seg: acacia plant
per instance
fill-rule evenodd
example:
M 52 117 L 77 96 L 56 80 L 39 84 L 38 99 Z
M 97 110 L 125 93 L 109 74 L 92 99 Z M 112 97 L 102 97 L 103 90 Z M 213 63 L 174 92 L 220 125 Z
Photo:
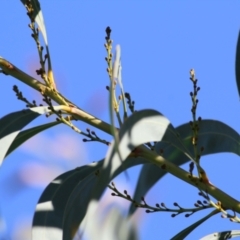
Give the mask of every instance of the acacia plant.
M 183 239 L 202 223 L 214 215 L 219 214 L 234 222 L 239 222 L 240 205 L 238 201 L 211 183 L 207 173 L 201 165 L 201 160 L 204 155 L 226 152 L 230 152 L 240 155 L 240 137 L 236 131 L 222 122 L 214 120 L 202 120 L 197 113 L 199 85 L 194 70 L 190 69 L 190 79 L 192 83 L 193 89 L 190 95 L 192 102 L 192 120 L 176 128 L 173 127 L 168 119 L 156 110 L 146 109 L 136 111 L 130 94 L 124 91 L 121 75 L 121 53 L 119 44 L 114 53 L 110 27 L 106 27 L 106 34 L 105 41 L 107 72 L 110 82 L 107 88 L 109 95 L 109 111 L 111 122 L 107 123 L 91 115 L 66 98 L 58 91 L 51 65 L 51 61 L 46 32 L 39 2 L 35 0 L 21 0 L 25 7 L 30 20 L 29 27 L 32 33 L 32 37 L 36 44 L 40 62 L 40 66 L 36 71 L 44 83 L 27 74 L 5 59 L 1 57 L 0 62 L 1 73 L 15 78 L 23 82 L 42 95 L 45 105 L 40 105 L 25 98 L 17 86 L 12 87 L 18 98 L 27 104 L 27 109 L 11 113 L 0 119 L 0 143 L 1 149 L 0 156 L 2 161 L 12 152 L 23 143 L 40 132 L 59 124 L 65 124 L 84 137 L 83 142 L 94 141 L 109 145 L 106 156 L 101 160 L 91 164 L 79 167 L 60 175 L 49 184 L 42 194 L 37 204 L 32 223 L 32 239 L 63 239 L 67 240 L 73 239 L 80 227 L 88 233 L 92 239 L 137 239 L 137 235 L 133 226 L 115 210 L 111 211 L 108 216 L 107 228 L 99 230 L 96 218 L 97 204 L 106 188 L 112 189 L 112 196 L 120 197 L 132 203 L 128 214 L 131 216 L 137 208 L 143 208 L 147 212 L 170 212 L 173 217 L 183 213 L 187 217 L 197 212 L 208 209 L 209 213 L 204 217 L 176 235 L 171 239 Z M 202 199 L 196 202 L 193 208 L 183 208 L 175 202 L 173 208 L 169 208 L 163 203 L 152 206 L 145 201 L 144 197 L 148 190 L 167 173 L 174 176 L 197 189 Z M 121 192 L 111 180 L 119 174 L 131 167 L 139 164 L 143 165 L 134 196 L 130 196 L 127 191 Z M 109 142 L 100 138 L 96 132 L 89 129 L 82 131 L 75 125 L 75 121 L 81 121 L 113 136 L 113 142 Z M 41 115 L 56 115 L 56 121 L 25 130 L 21 130 L 29 123 Z M 202 239 L 224 239 L 240 235 L 240 231 L 230 230 L 226 232 L 217 233 L 206 236 Z M 238 89 L 240 92 L 240 40 L 238 39 L 236 58 L 236 76 Z M 179 165 L 189 162 L 189 171 L 185 171 Z M 121 95 L 116 97 L 116 89 L 120 89 Z M 44 44 L 38 39 L 42 33 Z

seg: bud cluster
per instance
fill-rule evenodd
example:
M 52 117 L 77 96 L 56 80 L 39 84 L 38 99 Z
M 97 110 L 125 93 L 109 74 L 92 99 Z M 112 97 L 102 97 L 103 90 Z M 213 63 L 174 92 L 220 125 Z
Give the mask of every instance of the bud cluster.
M 155 204 L 155 207 L 152 206 L 148 204 L 144 198 L 145 197 L 141 197 L 141 202 L 138 202 L 131 197 L 125 189 L 122 194 L 116 187 L 116 186 L 112 181 L 111 185 L 107 186 L 114 192 L 110 195 L 123 198 L 131 202 L 135 205 L 135 207 L 141 208 L 145 208 L 146 209 L 146 213 L 161 212 L 173 212 L 172 217 L 174 217 L 182 213 L 185 213 L 185 217 L 189 217 L 190 216 L 196 212 L 209 208 L 213 208 L 212 207 L 207 201 L 200 202 L 202 201 L 199 200 L 194 204 L 195 208 L 185 208 L 181 207 L 176 201 L 173 205 L 177 208 L 171 209 L 173 208 L 168 208 L 164 203 L 158 204 L 160 203 Z
M 16 93 L 17 99 L 18 99 L 28 104 L 25 106 L 28 108 L 37 107 L 36 101 L 34 100 L 31 102 L 26 99 L 23 95 L 21 91 L 20 92 L 18 88 L 15 84 L 13 87 L 13 91 Z
M 88 139 L 84 138 L 83 141 L 84 142 L 91 142 L 95 141 L 103 143 L 107 145 L 108 147 L 110 144 L 111 143 L 103 139 L 99 138 L 95 132 L 96 131 L 92 131 L 88 128 L 86 129 L 87 133 L 85 134 L 84 135 L 90 139 Z

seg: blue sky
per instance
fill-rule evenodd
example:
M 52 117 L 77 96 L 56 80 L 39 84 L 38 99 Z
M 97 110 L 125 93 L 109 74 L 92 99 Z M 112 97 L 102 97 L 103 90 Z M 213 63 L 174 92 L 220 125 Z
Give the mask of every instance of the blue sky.
M 104 40 L 106 27 L 111 26 L 114 44 L 120 44 L 122 52 L 122 70 L 124 89 L 132 95 L 137 110 L 151 108 L 161 111 L 175 126 L 191 121 L 191 101 L 189 93 L 193 88 L 189 77 L 189 70 L 194 67 L 200 88 L 199 97 L 199 104 L 197 112 L 203 119 L 213 119 L 222 121 L 239 132 L 239 99 L 235 78 L 235 57 L 236 43 L 240 25 L 239 1 L 136 1 L 65 1 L 41 1 L 44 16 L 55 77 L 58 89 L 73 102 L 90 113 L 109 122 L 107 90 L 105 88 L 109 81 L 106 71 Z M 3 235 L 10 239 L 19 239 L 20 230 L 29 229 L 35 205 L 47 182 L 59 174 L 80 165 L 103 158 L 107 150 L 105 146 L 95 143 L 82 144 L 82 138 L 65 126 L 58 126 L 29 141 L 6 159 L 2 166 L 0 176 L 0 213 L 5 221 L 6 226 L 2 228 Z M 35 44 L 30 36 L 30 30 L 27 26 L 29 21 L 24 8 L 20 1 L 3 1 L 0 8 L 1 24 L 0 55 L 10 61 L 21 69 L 35 76 L 35 70 L 38 66 L 38 59 Z M 139 231 L 140 239 L 169 239 L 175 234 L 199 219 L 205 214 L 197 213 L 187 219 L 182 215 L 172 219 L 168 213 L 145 214 L 143 210 L 139 209 L 140 214 Z M 238 183 L 240 179 L 238 170 L 240 166 L 239 158 L 232 154 L 218 154 L 202 158 L 202 164 L 207 171 L 211 182 L 234 197 L 239 199 Z M 157 202 L 162 202 L 171 207 L 174 201 L 185 207 L 191 207 L 199 198 L 196 189 L 186 185 L 171 175 L 167 175 L 148 193 L 146 200 L 153 205 Z M 0 100 L 1 104 L 0 113 L 2 117 L 10 112 L 24 108 L 24 104 L 16 99 L 11 87 L 16 84 L 29 99 L 36 99 L 40 104 L 41 98 L 37 93 L 13 78 L 0 74 L 1 89 Z M 188 239 L 197 239 L 213 232 L 239 228 L 239 226 L 217 215 L 198 228 Z M 122 176 L 116 181 L 132 193 L 139 168 L 129 170 L 131 184 Z M 64 152 L 62 149 L 66 142 L 73 141 L 71 150 Z M 43 117 L 34 122 L 31 126 L 50 121 Z M 29 231 L 22 233 L 22 239 L 29 239 Z M 99 135 L 111 141 L 111 138 L 97 131 Z M 87 124 L 78 124 L 81 129 L 87 128 Z M 59 147 L 54 143 L 60 139 Z M 182 167 L 188 170 L 188 164 Z M 38 176 L 30 172 L 39 172 Z

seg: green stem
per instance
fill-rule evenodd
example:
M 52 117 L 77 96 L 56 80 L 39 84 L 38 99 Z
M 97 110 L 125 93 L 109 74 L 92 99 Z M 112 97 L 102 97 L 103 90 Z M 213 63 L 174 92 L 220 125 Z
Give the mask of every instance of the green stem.
M 113 134 L 111 130 L 111 125 L 89 114 L 77 107 L 61 95 L 51 90 L 51 89 L 32 77 L 20 70 L 10 63 L 4 59 L 0 57 L 0 66 L 5 74 L 8 74 L 16 78 L 30 86 L 38 91 L 42 91 L 49 97 L 56 102 L 63 105 L 55 107 L 55 110 L 61 110 L 72 115 L 78 119 L 91 125 L 111 135 Z M 226 209 L 231 209 L 239 213 L 240 213 L 240 202 L 236 200 L 208 182 L 205 182 L 195 176 L 191 176 L 188 172 L 160 156 L 156 153 L 150 150 L 143 146 L 139 147 L 141 150 L 141 157 L 144 157 L 145 159 L 161 168 L 165 169 L 166 171 L 187 183 L 202 190 L 206 192 L 212 196 L 216 199 L 221 202 L 222 206 Z
M 240 213 L 240 202 L 230 196 L 215 186 L 208 182 L 205 182 L 201 179 L 193 175 L 191 175 L 186 171 L 172 163 L 173 162 L 168 161 L 161 156 L 143 146 L 141 146 L 141 150 L 140 156 L 144 158 L 149 160 L 152 163 L 165 170 L 178 178 L 191 185 L 206 192 L 210 195 L 216 199 L 221 202 L 222 207 L 225 209 L 230 209 L 235 211 L 236 212 Z

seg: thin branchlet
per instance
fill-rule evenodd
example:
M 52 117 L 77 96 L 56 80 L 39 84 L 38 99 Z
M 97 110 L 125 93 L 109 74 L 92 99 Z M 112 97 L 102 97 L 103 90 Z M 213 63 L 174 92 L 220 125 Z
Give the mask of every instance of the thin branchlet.
M 170 212 L 174 213 L 170 216 L 174 217 L 180 214 L 185 213 L 185 217 L 189 217 L 190 216 L 196 212 L 207 209 L 212 208 L 212 206 L 206 202 L 202 202 L 199 200 L 194 204 L 195 208 L 185 208 L 181 207 L 178 203 L 174 203 L 175 208 L 171 208 L 167 207 L 164 203 L 158 204 L 160 203 L 155 204 L 155 206 L 148 205 L 144 197 L 141 197 L 141 202 L 134 200 L 128 193 L 126 189 L 122 194 L 117 188 L 116 186 L 113 182 L 107 187 L 113 191 L 112 196 L 120 197 L 129 201 L 133 203 L 135 207 L 140 208 L 144 208 L 146 209 L 146 213 L 163 212 Z

